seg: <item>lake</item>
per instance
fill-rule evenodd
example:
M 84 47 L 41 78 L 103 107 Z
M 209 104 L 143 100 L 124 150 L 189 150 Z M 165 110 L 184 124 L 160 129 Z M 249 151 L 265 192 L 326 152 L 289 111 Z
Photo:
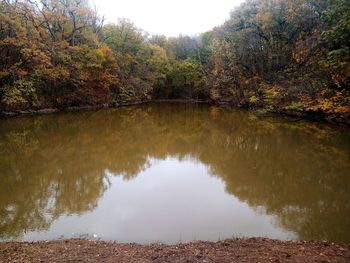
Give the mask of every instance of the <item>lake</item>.
M 0 240 L 18 240 L 31 241 L 78 237 L 126 242 L 147 243 L 153 242 L 172 243 L 200 240 L 216 241 L 223 238 L 260 236 L 286 240 L 325 240 L 337 242 L 350 242 L 350 130 L 346 128 L 283 117 L 261 117 L 256 112 L 205 105 L 156 103 L 106 110 L 23 117 L 0 120 Z

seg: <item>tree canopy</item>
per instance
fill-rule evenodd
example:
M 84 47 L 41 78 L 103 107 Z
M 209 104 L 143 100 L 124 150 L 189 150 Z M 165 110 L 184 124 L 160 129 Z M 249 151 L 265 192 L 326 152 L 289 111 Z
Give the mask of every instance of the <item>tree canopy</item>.
M 121 19 L 115 24 L 105 24 L 104 19 L 87 0 L 0 0 L 0 110 L 37 109 L 51 107 L 63 108 L 73 106 L 115 104 L 155 99 L 202 99 L 239 106 L 317 112 L 325 114 L 336 114 L 349 119 L 350 107 L 350 3 L 345 0 L 249 0 L 230 12 L 230 17 L 224 24 L 197 36 L 168 37 L 161 35 L 150 36 L 127 19 Z

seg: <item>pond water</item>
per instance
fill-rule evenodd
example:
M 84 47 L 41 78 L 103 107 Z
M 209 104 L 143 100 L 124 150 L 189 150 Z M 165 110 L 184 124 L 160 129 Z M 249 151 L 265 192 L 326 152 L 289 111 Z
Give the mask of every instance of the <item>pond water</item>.
M 340 242 L 350 242 L 350 130 L 345 128 L 280 117 L 260 117 L 255 112 L 204 105 L 194 105 L 158 103 L 92 112 L 64 113 L 52 115 L 6 119 L 0 120 L 0 240 L 41 240 L 78 237 L 126 242 L 147 243 L 154 242 L 173 243 L 200 240 L 216 241 L 223 238 L 262 236 L 280 239 L 326 240 Z

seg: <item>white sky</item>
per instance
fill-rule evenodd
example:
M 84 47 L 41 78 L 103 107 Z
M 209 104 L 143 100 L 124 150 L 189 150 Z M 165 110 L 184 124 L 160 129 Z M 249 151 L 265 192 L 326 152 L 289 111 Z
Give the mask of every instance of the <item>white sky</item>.
M 99 14 L 106 17 L 107 22 L 117 22 L 117 18 L 127 18 L 132 20 L 136 26 L 152 34 L 163 34 L 167 36 L 176 36 L 180 34 L 185 34 L 192 35 L 205 32 L 223 23 L 229 16 L 230 11 L 245 0 L 93 0 L 98 8 Z

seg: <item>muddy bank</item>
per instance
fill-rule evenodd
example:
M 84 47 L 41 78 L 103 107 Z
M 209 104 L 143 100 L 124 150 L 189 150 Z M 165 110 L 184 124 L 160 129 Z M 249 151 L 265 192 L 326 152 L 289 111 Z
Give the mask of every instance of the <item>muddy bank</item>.
M 343 114 L 327 113 L 329 114 L 319 111 L 309 111 L 297 110 L 293 110 L 281 109 L 277 108 L 275 109 L 267 109 L 266 112 L 269 113 L 277 114 L 282 115 L 304 119 L 314 121 L 323 122 L 321 121 L 326 122 L 334 124 L 339 124 L 346 125 L 350 126 L 350 115 L 349 113 Z
M 324 122 L 333 124 L 346 126 L 350 126 L 350 113 L 328 113 L 320 111 L 303 110 L 291 109 L 287 109 L 279 107 L 259 107 L 239 106 L 233 105 L 229 103 L 221 102 L 215 102 L 214 104 L 218 106 L 227 107 L 232 107 L 232 108 L 236 107 L 244 109 L 256 111 L 259 117 L 269 117 L 284 116 L 291 117 L 296 119 L 313 121 L 318 122 Z
M 251 238 L 249 239 L 231 239 L 214 243 L 210 242 L 197 242 L 185 244 L 170 245 L 152 244 L 148 245 L 128 244 L 122 244 L 97 241 L 91 241 L 78 239 L 31 243 L 22 243 L 14 242 L 0 243 L 0 262 L 350 262 L 350 245 L 342 245 L 325 242 L 287 241 L 288 242 L 274 240 L 263 238 Z
M 5 118 L 26 115 L 34 115 L 51 114 L 61 112 L 72 112 L 103 109 L 110 108 L 115 108 L 127 106 L 138 105 L 148 103 L 202 103 L 211 105 L 215 105 L 219 107 L 242 108 L 257 111 L 258 117 L 286 116 L 307 120 L 319 122 L 326 122 L 334 124 L 350 126 L 350 114 L 327 114 L 323 112 L 296 110 L 289 110 L 277 107 L 273 108 L 253 108 L 242 106 L 238 106 L 223 102 L 215 102 L 211 100 L 199 100 L 177 99 L 159 99 L 155 100 L 148 100 L 130 101 L 118 103 L 114 103 L 92 106 L 85 106 L 61 108 L 49 108 L 34 110 L 35 109 L 6 111 L 0 109 L 0 118 Z
M 75 107 L 57 108 L 48 108 L 33 110 L 35 109 L 21 110 L 17 110 L 7 111 L 5 110 L 1 111 L 0 109 L 0 118 L 4 118 L 20 116 L 25 115 L 36 115 L 51 114 L 61 112 L 74 112 L 81 111 L 96 110 L 108 108 L 116 108 L 126 106 L 138 105 L 141 104 L 147 103 L 150 101 L 134 101 L 130 102 L 116 103 L 111 104 L 107 104 L 92 106 L 79 106 Z
M 191 104 L 196 103 L 204 103 L 211 104 L 211 101 L 193 100 L 182 100 L 147 100 L 133 101 L 117 103 L 113 103 L 100 105 L 90 106 L 79 106 L 75 107 L 57 108 L 48 108 L 40 109 L 14 110 L 8 111 L 10 110 L 0 110 L 0 118 L 6 118 L 27 115 L 38 115 L 51 114 L 61 112 L 73 112 L 84 111 L 104 109 L 111 108 L 115 108 L 128 106 L 139 105 L 147 103 L 187 103 Z

